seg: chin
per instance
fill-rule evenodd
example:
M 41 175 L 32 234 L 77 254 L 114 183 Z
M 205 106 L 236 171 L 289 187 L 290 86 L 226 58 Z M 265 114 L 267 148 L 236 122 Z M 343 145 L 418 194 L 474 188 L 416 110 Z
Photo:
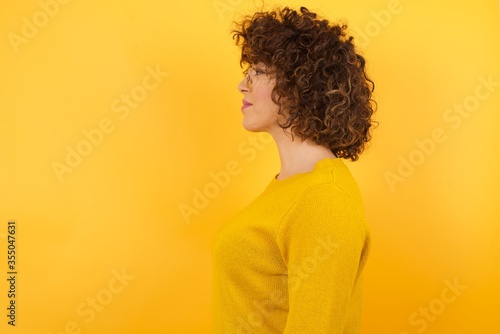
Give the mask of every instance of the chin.
M 248 131 L 251 132 L 262 132 L 261 128 L 257 127 L 249 126 L 245 126 L 247 125 L 243 124 L 243 128 Z
M 245 122 L 245 119 L 243 119 L 242 125 L 245 130 L 252 132 L 257 132 L 261 131 L 261 127 L 257 126 L 259 125 L 251 124 L 246 124 L 249 122 Z

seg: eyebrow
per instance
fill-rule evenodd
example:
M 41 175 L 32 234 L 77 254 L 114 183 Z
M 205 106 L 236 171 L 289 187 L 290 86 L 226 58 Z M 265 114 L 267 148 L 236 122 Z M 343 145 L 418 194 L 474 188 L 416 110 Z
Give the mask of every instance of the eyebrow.
M 267 72 L 267 69 L 264 67 L 256 66 L 252 66 L 248 69 L 250 70 L 251 69 L 258 70 L 263 72 Z

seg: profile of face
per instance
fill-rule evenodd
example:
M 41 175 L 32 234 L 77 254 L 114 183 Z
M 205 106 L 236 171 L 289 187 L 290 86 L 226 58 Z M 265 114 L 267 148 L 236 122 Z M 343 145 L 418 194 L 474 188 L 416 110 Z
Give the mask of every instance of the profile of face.
M 275 85 L 275 79 L 270 76 L 265 65 L 260 62 L 251 66 L 247 74 L 238 85 L 238 89 L 244 96 L 241 110 L 244 116 L 243 122 L 243 127 L 247 130 L 253 132 L 261 132 L 265 131 L 272 134 L 279 128 L 278 123 L 278 117 L 283 117 L 278 114 L 279 106 L 272 101 L 272 92 Z

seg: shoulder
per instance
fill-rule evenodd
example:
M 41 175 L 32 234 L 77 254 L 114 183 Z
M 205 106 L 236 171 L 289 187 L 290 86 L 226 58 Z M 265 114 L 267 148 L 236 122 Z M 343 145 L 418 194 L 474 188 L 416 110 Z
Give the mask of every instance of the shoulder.
M 357 198 L 352 196 L 352 191 L 332 182 L 328 182 L 309 187 L 303 191 L 288 211 L 282 218 L 278 228 L 276 237 L 284 258 L 289 259 L 291 250 L 304 249 L 309 249 L 316 246 L 318 238 L 329 240 L 333 243 L 342 246 L 344 251 L 351 250 L 355 253 L 364 248 L 370 233 L 366 221 L 362 204 Z
M 281 225 L 300 225 L 306 228 L 332 229 L 345 228 L 348 224 L 350 229 L 354 229 L 360 231 L 365 230 L 366 226 L 363 204 L 358 190 L 356 186 L 347 187 L 340 185 L 335 182 L 326 182 L 308 187 L 298 197 L 283 217 Z
M 290 211 L 293 211 L 293 208 L 298 206 L 302 207 L 321 208 L 325 210 L 332 209 L 337 209 L 340 207 L 352 206 L 358 209 L 362 208 L 362 200 L 359 189 L 357 184 L 350 174 L 351 173 L 337 173 L 333 170 L 332 174 L 332 178 L 325 182 L 308 185 L 296 199 Z

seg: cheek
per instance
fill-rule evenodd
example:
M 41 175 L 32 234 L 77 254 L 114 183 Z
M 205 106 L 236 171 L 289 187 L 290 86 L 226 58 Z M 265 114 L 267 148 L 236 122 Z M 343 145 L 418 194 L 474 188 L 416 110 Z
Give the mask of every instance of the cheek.
M 273 107 L 273 106 L 277 107 L 277 106 L 272 100 L 272 87 L 265 86 L 263 87 L 262 87 L 257 91 L 255 93 L 257 100 L 261 103 L 258 103 L 264 106 L 264 105 L 268 107 Z

